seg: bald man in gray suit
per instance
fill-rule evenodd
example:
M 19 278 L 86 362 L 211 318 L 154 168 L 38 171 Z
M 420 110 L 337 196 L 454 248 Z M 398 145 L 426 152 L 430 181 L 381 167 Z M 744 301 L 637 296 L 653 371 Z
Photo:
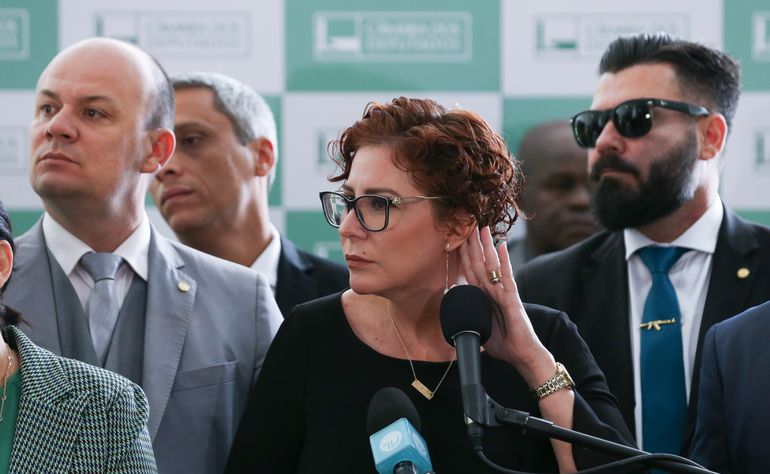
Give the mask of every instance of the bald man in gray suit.
M 42 199 L 47 213 L 31 230 L 19 238 L 13 278 L 5 296 L 8 304 L 22 311 L 27 324 L 21 326 L 31 340 L 57 354 L 78 359 L 113 370 L 142 385 L 150 404 L 149 430 L 160 473 L 221 473 L 250 389 L 259 372 L 266 351 L 282 319 L 265 277 L 258 273 L 167 240 L 155 231 L 144 212 L 145 193 L 152 175 L 163 167 L 175 148 L 173 91 L 164 71 L 151 57 L 132 45 L 108 39 L 89 39 L 71 46 L 55 57 L 42 74 L 37 85 L 30 151 L 30 176 L 32 187 Z M 95 253 L 116 261 L 112 277 L 93 276 L 86 260 Z M 95 304 L 97 294 L 113 296 L 117 304 Z

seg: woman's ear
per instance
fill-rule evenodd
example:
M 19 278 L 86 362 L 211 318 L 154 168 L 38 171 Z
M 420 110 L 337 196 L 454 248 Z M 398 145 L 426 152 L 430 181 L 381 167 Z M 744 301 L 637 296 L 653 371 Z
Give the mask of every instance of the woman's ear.
M 468 215 L 456 217 L 451 225 L 448 225 L 446 239 L 447 251 L 450 252 L 461 246 L 468 238 L 477 226 L 477 222 Z
M 10 277 L 13 265 L 13 254 L 10 243 L 5 240 L 0 240 L 0 287 L 2 287 Z

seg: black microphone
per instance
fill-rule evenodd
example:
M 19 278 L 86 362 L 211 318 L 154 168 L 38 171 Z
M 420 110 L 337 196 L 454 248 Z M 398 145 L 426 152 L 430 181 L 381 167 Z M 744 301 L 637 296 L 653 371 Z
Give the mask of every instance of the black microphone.
M 370 436 L 370 443 L 377 473 L 382 474 L 424 474 L 432 472 L 432 466 L 425 442 L 419 433 L 421 426 L 419 415 L 411 400 L 401 390 L 391 387 L 386 387 L 379 390 L 372 398 L 369 405 L 367 416 L 367 429 Z
M 480 346 L 486 342 L 491 335 L 492 325 L 492 306 L 488 296 L 480 288 L 470 285 L 458 285 L 447 291 L 442 300 L 440 308 L 440 318 L 443 334 L 446 340 L 456 348 L 463 404 L 468 432 L 474 447 L 480 447 L 483 432 L 479 423 L 484 424 L 489 416 L 487 405 L 487 394 L 481 383 L 480 354 Z

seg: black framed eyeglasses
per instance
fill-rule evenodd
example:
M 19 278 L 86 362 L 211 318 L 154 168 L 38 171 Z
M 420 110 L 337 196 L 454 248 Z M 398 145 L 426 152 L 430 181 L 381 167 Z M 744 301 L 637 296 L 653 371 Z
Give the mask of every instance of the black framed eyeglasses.
M 391 207 L 419 202 L 425 200 L 431 200 L 444 199 L 444 197 L 426 196 L 392 197 L 388 197 L 377 195 L 363 195 L 353 198 L 338 192 L 325 191 L 319 194 L 325 218 L 332 227 L 339 228 L 343 219 L 353 208 L 358 220 L 365 229 L 374 232 L 385 230 L 389 224 Z
M 643 136 L 651 130 L 653 123 L 653 107 L 660 107 L 680 112 L 697 117 L 710 115 L 709 110 L 704 107 L 688 103 L 652 98 L 644 98 L 626 101 L 611 109 L 599 110 L 589 110 L 581 112 L 572 117 L 570 121 L 575 140 L 580 147 L 587 148 L 594 148 L 598 138 L 606 124 L 611 120 L 618 133 L 627 138 L 638 138 Z

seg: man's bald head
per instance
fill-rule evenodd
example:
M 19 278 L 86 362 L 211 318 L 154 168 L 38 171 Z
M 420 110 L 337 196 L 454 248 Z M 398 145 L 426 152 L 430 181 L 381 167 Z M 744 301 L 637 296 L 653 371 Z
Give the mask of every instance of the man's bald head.
M 133 45 L 112 39 L 94 38 L 82 41 L 65 49 L 52 60 L 41 75 L 36 87 L 34 115 L 30 131 L 30 181 L 33 188 L 42 198 L 47 211 L 54 219 L 94 249 L 101 248 L 112 250 L 134 230 L 143 217 L 146 187 L 152 175 L 164 165 L 173 152 L 176 140 L 172 131 L 174 111 L 173 90 L 163 70 L 150 56 Z
M 566 121 L 555 121 L 540 124 L 528 130 L 521 142 L 517 159 L 521 160 L 521 169 L 524 176 L 525 189 L 521 201 L 521 208 L 532 218 L 527 223 L 527 240 L 533 254 L 537 255 L 562 249 L 592 234 L 597 228 L 590 214 L 590 197 L 588 184 L 587 157 L 586 151 L 577 146 L 572 135 L 570 124 Z
M 526 179 L 538 179 L 555 161 L 568 160 L 586 161 L 586 151 L 576 146 L 569 122 L 561 120 L 542 123 L 530 128 L 525 134 L 520 144 L 517 157 L 521 162 L 521 169 Z
M 85 39 L 70 46 L 61 51 L 48 65 L 41 75 L 38 83 L 38 87 L 47 74 L 54 73 L 61 64 L 71 61 L 79 63 L 86 61 L 94 61 L 98 64 L 103 64 L 107 67 L 115 62 L 120 62 L 124 75 L 123 80 L 130 81 L 135 81 L 136 87 L 141 88 L 144 99 L 144 109 L 146 113 L 146 126 L 147 130 L 159 128 L 173 129 L 174 117 L 174 97 L 173 88 L 166 72 L 157 60 L 144 51 L 132 44 L 114 39 L 97 37 Z

